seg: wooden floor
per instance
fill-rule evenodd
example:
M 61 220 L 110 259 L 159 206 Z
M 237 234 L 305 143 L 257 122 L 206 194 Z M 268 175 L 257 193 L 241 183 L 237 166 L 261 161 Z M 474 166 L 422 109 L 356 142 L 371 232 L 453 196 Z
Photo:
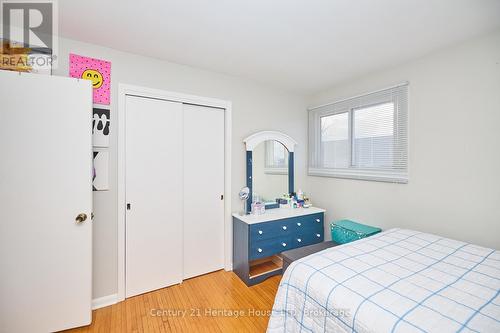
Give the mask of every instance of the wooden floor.
M 232 272 L 218 271 L 209 274 L 187 280 L 181 284 L 133 297 L 114 305 L 93 311 L 93 320 L 92 325 L 70 330 L 64 332 L 237 332 L 262 332 L 266 330 L 270 312 L 281 276 L 274 276 L 253 287 L 248 287 Z

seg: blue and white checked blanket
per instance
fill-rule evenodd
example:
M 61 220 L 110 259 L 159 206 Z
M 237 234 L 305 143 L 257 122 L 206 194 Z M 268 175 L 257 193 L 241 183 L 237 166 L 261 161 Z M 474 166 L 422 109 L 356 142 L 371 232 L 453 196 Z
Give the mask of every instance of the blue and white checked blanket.
M 486 248 L 429 234 L 403 229 L 392 229 L 371 237 L 325 250 L 296 261 L 286 270 L 281 281 L 269 323 L 268 332 L 438 332 L 500 332 L 500 251 Z

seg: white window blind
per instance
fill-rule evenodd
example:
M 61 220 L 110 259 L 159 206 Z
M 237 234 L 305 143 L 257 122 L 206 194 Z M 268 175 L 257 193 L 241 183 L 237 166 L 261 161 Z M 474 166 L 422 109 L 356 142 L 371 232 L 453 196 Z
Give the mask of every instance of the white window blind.
M 348 114 L 347 111 L 342 113 L 328 115 L 320 118 L 321 136 L 321 148 L 322 164 L 328 168 L 344 168 L 348 167 L 349 163 L 348 159 L 349 145 Z
M 309 175 L 325 176 L 406 183 L 408 179 L 408 83 L 364 95 L 355 97 L 315 108 L 309 110 Z
M 280 142 L 276 141 L 265 141 L 265 163 L 264 172 L 270 174 L 288 174 L 288 150 Z

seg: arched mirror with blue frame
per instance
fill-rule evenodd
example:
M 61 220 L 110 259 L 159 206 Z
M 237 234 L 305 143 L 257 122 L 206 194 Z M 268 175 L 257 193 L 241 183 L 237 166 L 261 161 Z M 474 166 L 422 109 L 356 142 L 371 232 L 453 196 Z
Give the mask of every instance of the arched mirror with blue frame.
M 245 139 L 246 149 L 246 176 L 247 186 L 250 190 L 250 194 L 247 202 L 247 212 L 250 212 L 252 202 L 260 202 L 265 204 L 266 209 L 277 208 L 279 205 L 276 199 L 281 198 L 286 194 L 294 192 L 294 149 L 297 142 L 287 135 L 280 132 L 272 131 L 263 131 L 254 134 Z

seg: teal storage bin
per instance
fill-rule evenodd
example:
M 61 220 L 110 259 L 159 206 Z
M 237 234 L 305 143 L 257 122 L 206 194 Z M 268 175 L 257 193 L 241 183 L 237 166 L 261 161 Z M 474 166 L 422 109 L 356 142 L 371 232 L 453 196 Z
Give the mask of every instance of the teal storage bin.
M 368 237 L 381 232 L 380 228 L 370 226 L 362 224 L 349 220 L 339 220 L 341 221 L 332 222 L 330 226 L 331 226 L 331 230 L 332 240 L 337 243 L 340 244 L 348 243 L 357 240 Z

